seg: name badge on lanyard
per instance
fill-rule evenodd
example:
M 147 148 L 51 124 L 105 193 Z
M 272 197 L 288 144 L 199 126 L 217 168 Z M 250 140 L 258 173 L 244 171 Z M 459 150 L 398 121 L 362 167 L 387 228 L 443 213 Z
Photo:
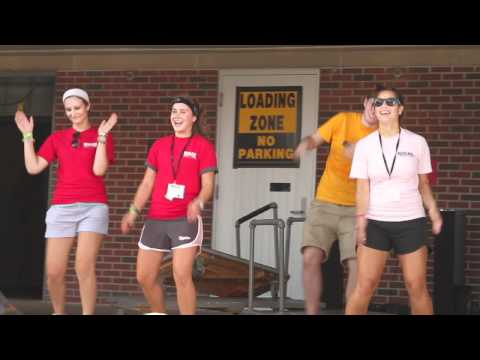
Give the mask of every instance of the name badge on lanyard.
M 185 195 L 185 185 L 177 184 L 176 179 L 180 168 L 180 164 L 183 158 L 183 155 L 189 144 L 191 140 L 191 136 L 189 139 L 182 151 L 181 151 L 179 160 L 175 169 L 174 162 L 174 153 L 175 135 L 173 135 L 171 147 L 171 165 L 174 182 L 168 184 L 167 192 L 164 197 L 170 201 L 174 199 L 183 199 Z
M 185 191 L 185 185 L 180 185 L 175 183 L 172 183 L 168 184 L 167 194 L 164 196 L 170 201 L 171 201 L 176 198 L 181 199 L 185 198 L 184 197 Z

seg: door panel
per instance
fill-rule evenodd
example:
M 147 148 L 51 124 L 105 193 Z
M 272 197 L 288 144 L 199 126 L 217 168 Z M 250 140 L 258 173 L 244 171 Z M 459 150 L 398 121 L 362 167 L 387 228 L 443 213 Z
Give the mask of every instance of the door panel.
M 305 210 L 314 195 L 315 185 L 315 172 L 316 152 L 311 152 L 301 160 L 299 168 L 270 168 L 262 167 L 233 169 L 235 125 L 235 113 L 237 89 L 244 87 L 270 87 L 281 86 L 302 87 L 301 104 L 301 137 L 311 134 L 317 129 L 319 76 L 318 70 L 303 69 L 279 70 L 267 70 L 221 71 L 220 76 L 220 92 L 223 98 L 218 111 L 217 149 L 219 165 L 218 184 L 214 205 L 214 231 L 212 245 L 214 249 L 236 255 L 235 232 L 234 222 L 241 217 L 271 202 L 278 203 L 278 216 L 285 221 L 292 215 L 291 211 Z M 300 253 L 300 245 L 302 237 L 303 223 L 295 223 L 292 228 L 292 237 L 289 267 L 291 277 L 288 284 L 287 296 L 296 299 L 303 299 L 302 272 L 302 261 Z M 273 236 L 273 227 L 256 227 L 255 261 L 270 266 L 275 266 L 275 254 Z M 249 221 L 241 226 L 241 254 L 244 259 L 249 257 Z M 290 184 L 290 191 L 271 191 L 271 183 Z M 272 209 L 268 212 L 260 215 L 256 219 L 273 218 Z

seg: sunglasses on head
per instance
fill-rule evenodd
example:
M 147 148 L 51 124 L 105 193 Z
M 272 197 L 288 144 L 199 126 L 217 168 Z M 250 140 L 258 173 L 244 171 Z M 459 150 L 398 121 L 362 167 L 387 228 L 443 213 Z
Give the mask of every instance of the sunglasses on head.
M 78 148 L 80 144 L 80 139 L 79 141 L 80 133 L 81 132 L 75 131 L 73 134 L 72 142 L 71 144 L 73 148 Z
M 379 98 L 375 98 L 374 102 L 374 106 L 376 107 L 380 107 L 381 106 L 385 103 L 389 106 L 401 105 L 400 104 L 400 100 L 397 98 L 385 98 L 387 99 Z

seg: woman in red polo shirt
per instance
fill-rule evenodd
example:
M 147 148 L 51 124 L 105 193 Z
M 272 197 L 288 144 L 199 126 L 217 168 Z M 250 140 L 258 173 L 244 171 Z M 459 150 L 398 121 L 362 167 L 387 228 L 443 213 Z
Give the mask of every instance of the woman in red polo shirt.
M 15 118 L 16 123 L 23 136 L 26 171 L 32 175 L 39 174 L 57 159 L 58 163 L 57 181 L 51 204 L 46 216 L 46 228 L 47 248 L 46 261 L 47 283 L 55 314 L 65 314 L 65 273 L 67 268 L 69 253 L 76 237 L 77 245 L 75 267 L 79 283 L 83 314 L 87 315 L 95 313 L 96 297 L 96 259 L 103 237 L 108 234 L 108 214 L 107 195 L 103 178 L 110 164 L 114 163 L 114 145 L 112 135 L 108 133 L 117 123 L 117 115 L 113 114 L 97 128 L 92 126 L 88 117 L 90 106 L 89 96 L 83 89 L 68 89 L 63 95 L 63 99 L 66 115 L 73 125 L 69 128 L 57 131 L 50 135 L 36 154 L 33 135 L 34 123 L 33 117 L 28 118 L 23 112 L 17 111 Z
M 163 291 L 157 280 L 165 253 L 173 252 L 173 272 L 177 290 L 177 300 L 180 313 L 186 315 L 194 314 L 196 310 L 196 292 L 192 278 L 192 268 L 196 256 L 200 251 L 203 239 L 203 230 L 201 214 L 205 203 L 211 199 L 213 192 L 215 175 L 217 171 L 217 163 L 214 145 L 201 135 L 199 124 L 200 112 L 198 105 L 191 98 L 179 97 L 172 100 L 170 120 L 174 133 L 157 140 L 149 151 L 144 178 L 138 189 L 129 211 L 122 219 L 121 229 L 124 234 L 128 232 L 151 196 L 151 206 L 139 242 L 139 251 L 137 261 L 137 277 L 153 313 L 166 313 Z

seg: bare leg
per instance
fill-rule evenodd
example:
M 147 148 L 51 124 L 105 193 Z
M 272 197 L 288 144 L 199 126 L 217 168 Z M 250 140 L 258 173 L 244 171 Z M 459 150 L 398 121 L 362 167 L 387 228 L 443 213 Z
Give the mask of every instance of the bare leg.
M 386 261 L 389 255 L 389 252 L 376 250 L 365 246 L 359 246 L 357 251 L 358 267 L 357 283 L 347 302 L 346 311 L 346 315 L 365 314 L 368 312 L 368 307 L 370 300 L 380 281 Z
M 325 258 L 325 254 L 322 249 L 314 247 L 306 247 L 303 252 L 303 278 L 305 298 L 305 311 L 307 315 L 318 315 L 320 312 L 320 303 L 323 289 L 322 264 Z
M 401 265 L 406 286 L 409 294 L 412 315 L 433 315 L 433 306 L 431 298 L 428 291 L 426 282 L 427 262 L 428 252 L 425 246 L 412 253 L 403 255 L 399 255 L 400 266 Z
M 151 312 L 162 313 L 166 313 L 166 309 L 163 288 L 158 282 L 159 270 L 163 260 L 164 252 L 150 251 L 139 249 L 137 260 L 137 280 L 141 286 L 144 294 L 151 308 Z
M 60 315 L 65 313 L 65 275 L 68 263 L 69 253 L 73 244 L 74 238 L 49 238 L 47 241 L 46 268 L 47 274 L 47 283 L 52 304 L 54 309 L 54 313 Z
M 177 290 L 177 300 L 179 309 L 181 315 L 194 315 L 196 311 L 196 290 L 193 282 L 192 275 L 193 265 L 199 248 L 197 246 L 193 247 L 173 250 L 173 273 Z
M 79 281 L 79 285 L 81 298 L 83 315 L 93 315 L 95 311 L 97 293 L 96 276 L 96 261 L 104 235 L 91 232 L 80 232 L 78 235 L 78 241 L 76 255 L 76 262 L 75 266 L 77 277 Z
M 356 285 L 357 277 L 357 259 L 355 258 L 351 258 L 353 259 L 349 259 L 345 260 L 345 264 L 347 268 L 348 273 L 345 296 L 345 303 L 348 303 L 348 300 L 352 294 L 354 289 Z

